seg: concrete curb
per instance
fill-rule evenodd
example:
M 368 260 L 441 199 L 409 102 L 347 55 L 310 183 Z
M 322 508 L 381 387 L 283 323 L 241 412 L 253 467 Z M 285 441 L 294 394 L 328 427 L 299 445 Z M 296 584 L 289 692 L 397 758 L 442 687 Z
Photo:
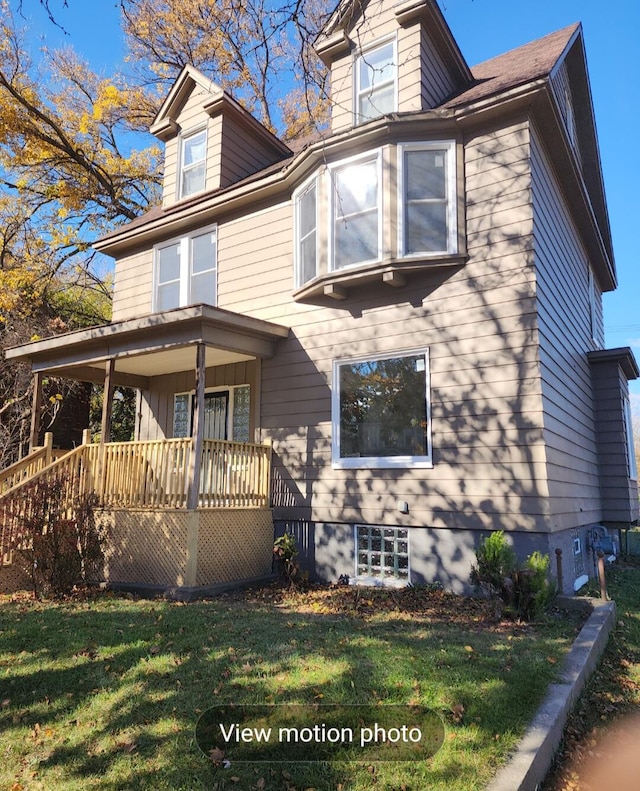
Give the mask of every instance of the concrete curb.
M 595 669 L 606 647 L 609 635 L 616 622 L 616 603 L 597 600 L 589 600 L 594 610 L 580 632 L 562 665 L 559 682 L 550 685 L 547 694 L 514 754 L 506 765 L 501 769 L 488 787 L 488 791 L 535 791 L 548 772 L 562 737 L 567 718 L 588 679 Z

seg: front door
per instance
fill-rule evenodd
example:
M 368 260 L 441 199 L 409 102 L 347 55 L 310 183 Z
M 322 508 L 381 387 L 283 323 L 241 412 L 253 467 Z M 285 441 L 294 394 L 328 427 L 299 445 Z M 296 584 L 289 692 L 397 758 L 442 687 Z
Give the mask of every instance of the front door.
M 227 430 L 228 424 L 229 392 L 217 392 L 215 393 L 205 393 L 204 404 L 204 439 L 211 439 L 226 440 L 228 436 Z

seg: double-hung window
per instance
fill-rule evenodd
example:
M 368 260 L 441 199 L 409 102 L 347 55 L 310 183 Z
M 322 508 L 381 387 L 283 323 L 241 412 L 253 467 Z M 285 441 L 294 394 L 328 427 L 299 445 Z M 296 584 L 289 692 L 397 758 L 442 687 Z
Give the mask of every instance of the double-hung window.
M 300 189 L 294 196 L 295 246 L 295 260 L 296 286 L 300 287 L 318 275 L 317 214 L 317 179 L 314 178 Z
M 344 163 L 339 163 L 331 168 L 331 196 L 332 246 L 330 262 L 332 270 L 336 270 L 358 264 L 379 260 L 381 256 L 382 218 L 382 176 L 380 151 L 375 154 Z
M 332 426 L 333 436 L 332 461 L 335 468 L 381 468 L 432 467 L 430 429 L 429 380 L 428 351 L 424 349 L 393 354 L 338 360 L 333 363 Z
M 457 252 L 456 185 L 455 144 L 451 142 L 425 142 L 399 146 L 400 193 L 398 202 L 399 206 L 400 251 L 402 256 L 413 256 Z
M 396 41 L 392 40 L 364 51 L 358 56 L 356 64 L 356 119 L 356 123 L 362 123 L 390 113 L 396 110 L 396 82 L 397 72 Z
M 183 137 L 181 143 L 180 197 L 184 198 L 201 191 L 205 189 L 206 153 L 206 145 L 207 141 L 206 130 L 203 129 L 190 135 Z
M 169 310 L 191 304 L 203 303 L 215 306 L 217 299 L 217 232 L 214 228 L 160 245 L 155 249 L 154 276 L 155 281 L 153 310 L 157 312 Z

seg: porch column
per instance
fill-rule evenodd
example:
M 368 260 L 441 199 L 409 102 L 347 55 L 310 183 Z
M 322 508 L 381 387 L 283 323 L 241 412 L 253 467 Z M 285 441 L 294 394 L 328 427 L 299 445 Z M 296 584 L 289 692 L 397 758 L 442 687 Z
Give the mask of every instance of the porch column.
M 114 390 L 115 358 L 111 358 L 106 362 L 105 372 L 103 402 L 101 429 L 101 437 L 100 442 L 103 444 L 110 441 L 110 428 Z
M 33 379 L 33 388 L 32 403 L 31 420 L 29 442 L 29 454 L 38 444 L 38 438 L 40 427 L 40 416 L 42 401 L 42 382 L 43 376 L 42 372 L 35 372 Z
M 188 478 L 189 486 L 187 496 L 187 508 L 193 510 L 197 508 L 199 498 L 200 478 L 204 432 L 204 414 L 206 347 L 205 343 L 197 343 L 196 362 L 195 403 L 194 407 L 191 449 L 189 464 Z

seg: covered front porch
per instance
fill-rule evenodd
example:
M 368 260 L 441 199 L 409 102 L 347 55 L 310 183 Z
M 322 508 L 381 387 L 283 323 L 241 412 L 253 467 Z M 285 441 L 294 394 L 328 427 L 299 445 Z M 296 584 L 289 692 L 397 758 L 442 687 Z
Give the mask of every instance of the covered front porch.
M 199 305 L 64 335 L 7 350 L 7 358 L 30 362 L 34 376 L 30 462 L 24 461 L 0 475 L 0 499 L 5 534 L 14 520 L 11 509 L 29 507 L 18 495 L 27 486 L 57 475 L 68 487 L 70 504 L 77 496 L 92 495 L 106 532 L 104 580 L 116 584 L 178 590 L 203 588 L 265 576 L 271 572 L 273 529 L 270 506 L 271 448 L 260 428 L 260 360 L 274 355 L 276 341 L 287 336 L 288 328 L 204 305 Z M 99 442 L 85 430 L 82 445 L 60 457 L 49 451 L 48 462 L 33 462 L 41 450 L 39 418 L 43 377 L 54 375 L 105 385 Z M 110 428 L 114 389 L 119 385 L 137 389 L 135 440 L 128 442 L 110 442 Z

